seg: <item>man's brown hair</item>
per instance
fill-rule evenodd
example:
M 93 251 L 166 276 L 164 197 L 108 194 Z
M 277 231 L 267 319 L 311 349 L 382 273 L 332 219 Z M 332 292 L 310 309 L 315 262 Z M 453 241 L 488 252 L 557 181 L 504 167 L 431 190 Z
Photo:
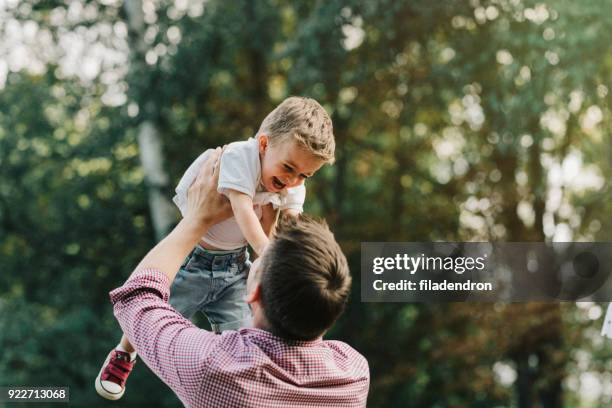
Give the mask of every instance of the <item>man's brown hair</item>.
M 282 217 L 278 224 L 275 236 L 264 253 L 260 269 L 261 302 L 272 333 L 280 337 L 291 340 L 312 340 L 322 335 L 333 324 L 343 311 L 350 292 L 351 280 L 347 260 L 326 223 L 303 215 L 297 217 Z

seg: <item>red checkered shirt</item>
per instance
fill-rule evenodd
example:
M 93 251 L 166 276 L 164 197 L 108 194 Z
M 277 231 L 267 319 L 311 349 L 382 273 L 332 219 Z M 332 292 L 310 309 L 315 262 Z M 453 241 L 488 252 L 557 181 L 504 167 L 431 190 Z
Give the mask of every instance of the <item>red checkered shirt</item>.
M 133 274 L 124 285 L 110 292 L 111 301 L 114 305 L 114 313 L 124 333 L 137 350 L 140 357 L 177 395 L 186 407 L 325 407 L 362 407 L 366 405 L 369 383 L 369 371 L 367 360 L 349 345 L 339 341 L 321 340 L 287 342 L 264 330 L 252 328 L 224 332 L 219 335 L 196 327 L 168 304 L 170 281 L 164 274 L 154 269 L 144 269 Z

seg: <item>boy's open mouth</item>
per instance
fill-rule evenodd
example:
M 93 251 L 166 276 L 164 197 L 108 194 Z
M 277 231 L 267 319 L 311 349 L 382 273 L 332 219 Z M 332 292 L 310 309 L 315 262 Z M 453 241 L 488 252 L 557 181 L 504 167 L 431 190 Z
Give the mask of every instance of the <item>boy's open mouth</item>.
M 277 190 L 282 190 L 285 186 L 285 184 L 283 183 L 277 178 L 273 176 L 272 181 L 273 184 L 275 188 L 279 189 Z

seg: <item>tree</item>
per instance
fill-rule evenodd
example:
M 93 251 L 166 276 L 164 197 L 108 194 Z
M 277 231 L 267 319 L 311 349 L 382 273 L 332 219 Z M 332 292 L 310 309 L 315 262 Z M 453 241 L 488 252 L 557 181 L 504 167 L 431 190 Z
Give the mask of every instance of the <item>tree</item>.
M 153 102 L 146 99 L 146 93 L 142 92 L 139 103 L 144 107 L 143 118 L 139 126 L 138 139 L 141 163 L 145 173 L 145 179 L 148 186 L 149 204 L 153 226 L 158 240 L 162 239 L 169 231 L 175 219 L 173 206 L 168 197 L 169 177 L 164 168 L 163 145 L 155 119 Z M 145 26 L 142 2 L 138 0 L 130 0 L 125 2 L 124 6 L 129 33 L 130 42 L 132 71 L 131 77 L 135 80 L 140 77 L 151 77 L 146 75 L 147 67 L 145 56 L 148 50 L 144 40 L 145 32 Z M 146 82 L 135 85 L 147 88 L 155 84 Z

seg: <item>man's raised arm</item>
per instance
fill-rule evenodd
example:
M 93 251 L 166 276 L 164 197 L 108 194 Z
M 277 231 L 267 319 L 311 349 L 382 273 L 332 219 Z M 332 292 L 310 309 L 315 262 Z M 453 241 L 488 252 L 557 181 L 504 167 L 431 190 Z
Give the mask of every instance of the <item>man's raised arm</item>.
M 222 149 L 217 149 L 204 164 L 200 173 L 188 193 L 188 207 L 186 215 L 170 234 L 156 245 L 141 261 L 124 285 L 114 290 L 110 294 L 115 316 L 128 339 L 138 352 L 140 357 L 158 377 L 162 379 L 177 395 L 186 404 L 195 393 L 193 388 L 198 386 L 198 376 L 216 343 L 216 335 L 196 327 L 168 304 L 170 286 L 182 262 L 208 228 L 218 222 L 231 216 L 231 207 L 227 199 L 216 192 L 218 176 L 218 160 Z

